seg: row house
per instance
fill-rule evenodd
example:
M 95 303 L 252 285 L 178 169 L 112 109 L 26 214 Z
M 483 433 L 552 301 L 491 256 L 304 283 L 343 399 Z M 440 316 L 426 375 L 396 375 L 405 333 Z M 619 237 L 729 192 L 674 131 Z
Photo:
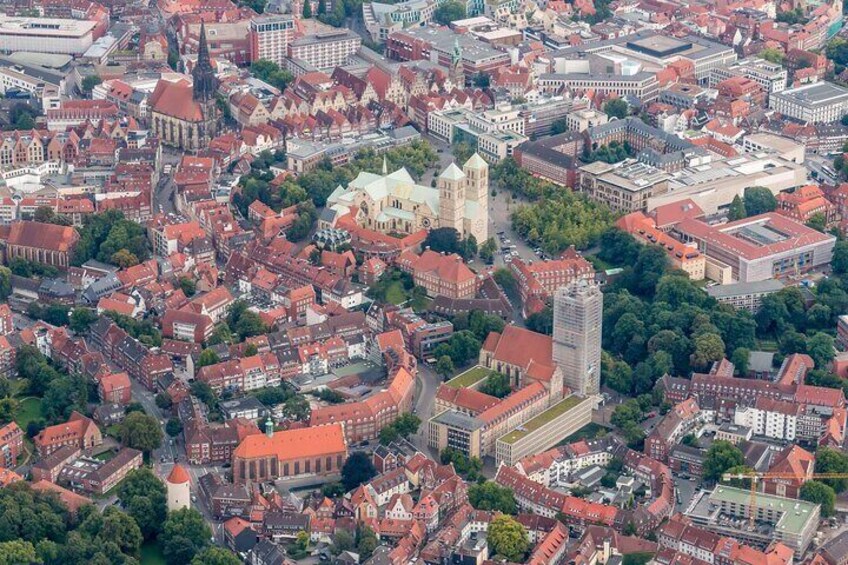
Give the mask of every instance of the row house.
M 0 428 L 0 456 L 2 456 L 2 467 L 7 468 L 13 468 L 16 464 L 18 457 L 23 453 L 24 447 L 24 433 L 16 422 L 11 422 Z
M 228 391 L 241 392 L 279 385 L 281 380 L 280 372 L 281 368 L 280 363 L 275 354 L 270 352 L 266 352 L 240 359 L 234 359 L 203 367 L 198 370 L 196 378 L 201 381 L 206 383 L 217 392 Z
M 262 433 L 254 422 L 241 419 L 233 419 L 222 424 L 210 423 L 197 419 L 192 419 L 185 425 L 184 436 L 187 460 L 190 464 L 201 465 L 225 463 L 231 462 L 233 453 L 237 446 L 247 437 Z

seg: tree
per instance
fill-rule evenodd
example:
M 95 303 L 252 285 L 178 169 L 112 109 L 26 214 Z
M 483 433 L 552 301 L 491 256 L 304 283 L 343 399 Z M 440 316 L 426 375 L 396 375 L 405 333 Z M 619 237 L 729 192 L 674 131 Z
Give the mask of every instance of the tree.
M 834 274 L 844 274 L 848 273 L 848 240 L 843 239 L 836 242 L 833 253 L 831 264 Z
M 517 506 L 513 492 L 510 488 L 503 487 L 491 481 L 487 481 L 481 484 L 472 484 L 468 490 L 468 497 L 469 501 L 473 507 L 479 510 L 490 511 L 497 511 L 507 514 L 514 515 L 517 510 Z
M 466 9 L 465 5 L 455 0 L 449 0 L 442 4 L 435 10 L 433 18 L 438 23 L 442 25 L 448 25 L 454 21 L 460 20 L 466 18 Z
M 734 366 L 736 374 L 744 378 L 747 375 L 750 355 L 750 350 L 746 348 L 740 347 L 733 351 L 730 359 Z
M 334 534 L 330 552 L 334 555 L 338 555 L 344 551 L 352 550 L 355 546 L 355 541 L 353 536 L 345 530 L 340 529 Z
M 318 15 L 322 15 L 326 14 L 326 1 L 324 0 L 319 0 L 318 3 L 317 9 L 317 13 Z
M 152 471 L 149 467 L 144 467 L 131 471 L 119 485 L 118 496 L 127 512 L 138 524 L 145 539 L 153 539 L 160 530 L 165 520 L 167 512 L 166 503 L 166 488 L 164 484 Z
M 36 553 L 36 549 L 31 542 L 19 540 L 11 540 L 0 543 L 0 565 L 27 565 L 41 562 Z
M 702 475 L 705 480 L 715 482 L 721 479 L 722 474 L 732 467 L 744 465 L 744 456 L 739 448 L 727 441 L 723 440 L 718 440 L 713 442 L 706 454 L 702 468 Z
M 818 332 L 807 340 L 807 344 L 806 351 L 812 358 L 817 368 L 824 369 L 828 366 L 835 356 L 835 345 L 834 338 L 824 332 Z
M 127 416 L 121 425 L 119 435 L 124 446 L 149 452 L 161 446 L 163 435 L 162 430 L 156 418 L 140 412 L 133 412 Z
M 87 332 L 89 327 L 99 318 L 95 311 L 87 308 L 79 307 L 72 310 L 69 321 L 69 327 L 76 333 L 83 333 Z
M 435 368 L 436 373 L 440 375 L 443 379 L 447 380 L 455 371 L 455 367 L 451 358 L 449 355 L 444 355 L 438 358 Z
M 503 398 L 510 394 L 512 391 L 508 377 L 504 374 L 500 373 L 493 373 L 488 377 L 479 389 L 482 393 L 499 398 Z
M 308 19 L 312 17 L 312 13 L 311 4 L 310 0 L 304 0 L 302 12 L 302 16 L 304 19 Z
M 824 233 L 827 227 L 827 223 L 826 218 L 824 214 L 819 212 L 812 215 L 808 220 L 805 225 L 810 228 L 818 231 Z
M 728 218 L 730 221 L 734 221 L 743 219 L 747 217 L 747 214 L 744 202 L 737 194 L 733 199 L 728 210 Z
M 348 457 L 342 468 L 341 473 L 341 480 L 345 488 L 345 491 L 348 492 L 368 481 L 377 474 L 371 459 L 365 454 L 361 452 L 355 452 Z
M 630 273 L 626 275 L 626 287 L 635 294 L 645 297 L 652 297 L 660 280 L 668 268 L 669 262 L 667 254 L 660 246 L 642 246 Z
M 212 533 L 201 514 L 192 508 L 183 508 L 170 513 L 163 525 L 159 540 L 166 562 L 172 565 L 189 563 L 209 546 Z
M 460 247 L 460 237 L 458 231 L 453 228 L 446 227 L 433 229 L 428 233 L 422 246 L 427 247 L 438 253 L 459 253 Z
M 638 257 L 641 246 L 633 236 L 617 227 L 613 226 L 604 231 L 601 235 L 599 240 L 600 250 L 598 254 L 599 258 L 606 262 L 616 266 L 633 265 Z
M 241 565 L 242 561 L 234 554 L 227 549 L 216 547 L 209 547 L 196 555 L 191 562 L 191 565 Z
M 553 312 L 551 308 L 546 306 L 543 310 L 534 313 L 527 317 L 525 324 L 526 328 L 531 331 L 547 335 L 551 335 L 553 330 Z
M 209 384 L 202 381 L 196 380 L 190 384 L 190 391 L 192 395 L 196 397 L 210 408 L 214 408 L 217 401 L 217 396 L 216 394 Z
M 182 432 L 183 428 L 183 424 L 178 418 L 172 418 L 167 421 L 166 427 L 166 433 L 171 437 L 176 437 Z
M 10 296 L 12 291 L 11 286 L 11 270 L 6 267 L 0 266 L 0 300 L 5 300 Z
M 832 448 L 823 447 L 816 450 L 815 473 L 848 473 L 848 456 L 840 451 Z M 842 478 L 834 478 L 832 479 L 822 479 L 821 482 L 827 484 L 838 494 L 844 492 L 848 487 L 848 479 Z
M 187 276 L 179 277 L 179 285 L 183 292 L 187 297 L 193 296 L 196 292 L 196 284 L 195 280 Z
M 81 87 L 82 91 L 86 94 L 90 94 L 96 86 L 102 83 L 102 79 L 96 75 L 89 75 L 83 79 Z
M 196 368 L 199 369 L 205 366 L 214 365 L 220 362 L 220 358 L 215 350 L 207 348 L 201 351 L 196 364 Z
M 484 89 L 488 89 L 490 85 L 490 75 L 482 72 L 479 72 L 473 76 L 472 84 L 477 88 Z
M 704 368 L 710 366 L 711 364 L 724 358 L 725 354 L 725 345 L 719 334 L 715 333 L 705 333 L 696 337 L 693 341 L 695 347 L 695 351 L 692 355 L 692 365 L 698 367 Z
M 803 500 L 821 505 L 821 515 L 824 517 L 832 516 L 835 512 L 836 493 L 832 487 L 820 481 L 813 480 L 805 482 L 801 487 L 799 497 Z
M 775 210 L 777 206 L 777 199 L 768 188 L 756 186 L 746 188 L 744 192 L 744 202 L 745 208 L 749 217 L 754 216 Z
M 309 418 L 310 412 L 310 407 L 309 403 L 303 395 L 293 395 L 284 402 L 283 414 L 288 418 L 300 421 L 305 421 Z
M 497 250 L 497 245 L 494 238 L 490 237 L 480 246 L 479 251 L 479 258 L 487 264 L 492 264 L 494 259 L 494 255 Z
M 555 120 L 551 123 L 551 135 L 557 135 L 563 133 L 567 130 L 567 120 L 564 118 L 560 118 Z
M 162 392 L 155 396 L 155 402 L 158 408 L 162 410 L 169 410 L 173 405 L 173 401 L 170 395 L 166 392 Z
M 775 48 L 766 48 L 761 51 L 758 56 L 770 62 L 777 64 L 782 64 L 785 58 L 785 56 L 783 52 Z
M 629 106 L 627 102 L 620 98 L 613 99 L 606 102 L 603 107 L 603 111 L 611 118 L 615 118 L 622 119 L 628 116 L 629 112 Z
M 751 478 L 733 478 L 728 481 L 723 481 L 722 477 L 722 481 L 731 486 L 742 489 L 750 490 L 751 486 Z M 725 474 L 734 475 L 750 475 L 754 470 L 750 467 L 746 465 L 738 465 L 729 468 L 724 471 Z
M 378 544 L 378 540 L 376 535 L 372 529 L 368 526 L 363 524 L 357 527 L 356 536 L 357 551 L 363 561 L 369 558 Z
M 504 514 L 497 516 L 490 522 L 487 539 L 493 554 L 502 556 L 511 562 L 522 562 L 529 547 L 529 538 L 526 529 L 512 517 Z

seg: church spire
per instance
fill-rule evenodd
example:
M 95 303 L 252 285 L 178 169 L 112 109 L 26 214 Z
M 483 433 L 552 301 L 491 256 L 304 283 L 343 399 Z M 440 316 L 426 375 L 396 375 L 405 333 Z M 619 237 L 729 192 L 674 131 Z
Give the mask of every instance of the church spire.
M 193 96 L 196 101 L 210 101 L 214 98 L 218 85 L 211 63 L 206 36 L 205 23 L 201 21 L 197 62 L 192 73 L 194 83 Z

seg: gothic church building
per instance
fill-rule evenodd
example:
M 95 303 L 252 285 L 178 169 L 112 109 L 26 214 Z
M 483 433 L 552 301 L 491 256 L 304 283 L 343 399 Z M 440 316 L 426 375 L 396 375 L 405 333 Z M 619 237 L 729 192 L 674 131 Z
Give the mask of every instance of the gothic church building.
M 208 147 L 209 142 L 217 133 L 218 120 L 216 102 L 216 93 L 218 85 L 210 59 L 206 37 L 205 26 L 201 24 L 198 58 L 192 73 L 193 84 L 185 80 L 176 81 L 160 80 L 150 98 L 152 130 L 165 144 L 188 151 L 196 151 Z

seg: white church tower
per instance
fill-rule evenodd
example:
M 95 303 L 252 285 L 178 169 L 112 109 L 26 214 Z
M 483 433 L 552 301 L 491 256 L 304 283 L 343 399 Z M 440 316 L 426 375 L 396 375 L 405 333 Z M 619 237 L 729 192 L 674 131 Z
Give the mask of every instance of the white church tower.
M 437 187 L 439 191 L 439 228 L 455 228 L 460 235 L 464 237 L 465 197 L 466 177 L 463 172 L 455 163 L 451 163 L 439 176 L 437 180 Z
M 486 161 L 481 158 L 479 154 L 475 152 L 472 156 L 463 166 L 463 172 L 466 177 L 466 183 L 465 198 L 467 202 L 466 209 L 466 233 L 474 235 L 477 240 L 478 244 L 482 244 L 488 237 L 488 227 L 489 167 Z

